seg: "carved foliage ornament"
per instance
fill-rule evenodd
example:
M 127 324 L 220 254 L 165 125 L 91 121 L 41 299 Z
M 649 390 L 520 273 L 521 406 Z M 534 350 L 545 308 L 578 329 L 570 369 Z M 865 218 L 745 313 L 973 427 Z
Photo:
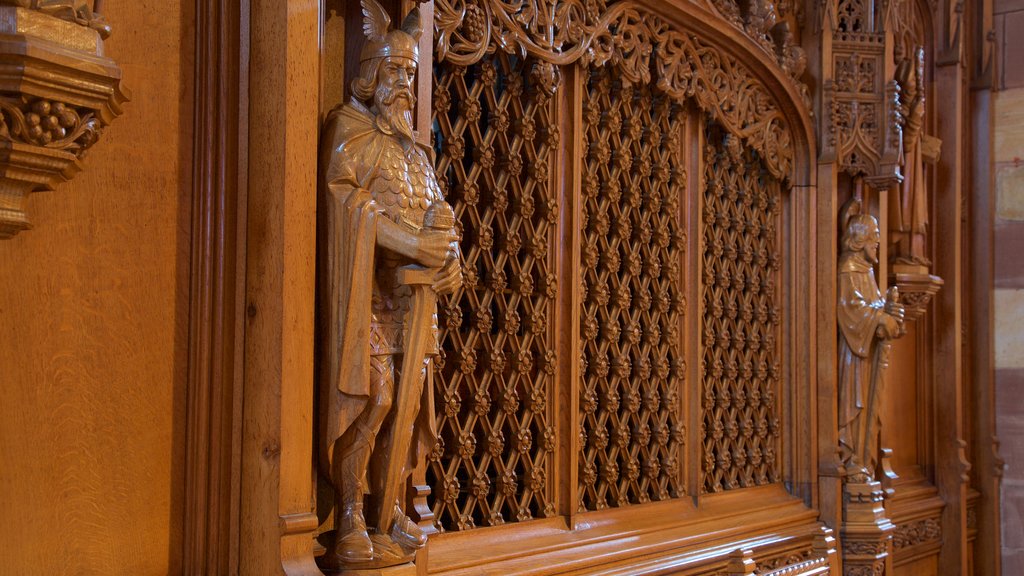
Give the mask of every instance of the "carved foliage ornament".
M 104 127 L 121 113 L 121 105 L 128 99 L 120 87 L 121 72 L 116 63 L 104 55 L 103 39 L 110 35 L 110 27 L 99 13 L 100 0 L 0 0 L 0 44 L 9 47 L 2 57 L 11 64 L 0 71 L 0 177 L 0 238 L 9 238 L 31 226 L 24 210 L 25 197 L 32 191 L 51 189 L 57 184 L 71 179 L 81 168 L 80 161 L 85 151 L 98 140 Z
M 909 547 L 934 542 L 940 541 L 942 536 L 941 524 L 938 518 L 931 517 L 904 524 L 899 525 L 896 530 L 893 537 L 893 546 L 896 551 Z
M 780 179 L 789 176 L 793 168 L 792 136 L 778 104 L 762 83 L 736 58 L 705 43 L 695 35 L 681 32 L 635 3 L 628 1 L 608 5 L 598 0 L 563 0 L 553 3 L 539 3 L 532 0 L 522 0 L 506 3 L 499 0 L 437 0 L 435 4 L 436 51 L 439 60 L 467 67 L 498 48 L 509 53 L 529 54 L 555 66 L 548 69 L 557 83 L 557 67 L 579 61 L 597 66 L 617 63 L 626 81 L 634 83 L 651 82 L 652 66 L 656 73 L 657 87 L 678 100 L 692 98 L 732 133 L 740 137 L 763 157 L 772 175 Z

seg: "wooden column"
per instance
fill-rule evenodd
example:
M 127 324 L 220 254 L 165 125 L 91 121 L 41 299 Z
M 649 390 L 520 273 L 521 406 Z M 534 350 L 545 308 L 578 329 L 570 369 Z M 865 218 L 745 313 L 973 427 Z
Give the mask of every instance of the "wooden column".
M 197 0 L 195 4 L 196 24 L 195 104 L 193 154 L 189 336 L 189 365 L 187 399 L 187 461 L 185 503 L 183 569 L 185 574 L 228 574 L 237 572 L 241 417 L 242 333 L 244 274 L 244 203 L 242 141 L 247 129 L 241 121 L 245 87 L 240 85 L 244 65 L 241 55 L 241 31 L 248 23 L 239 0 Z
M 934 205 L 935 271 L 946 283 L 935 299 L 935 338 L 934 343 L 936 463 L 935 479 L 939 494 L 946 504 L 942 515 L 943 539 L 939 562 L 940 574 L 952 576 L 968 573 L 966 508 L 968 473 L 971 465 L 967 460 L 964 415 L 964 395 L 962 345 L 962 302 L 965 271 L 962 264 L 962 231 L 965 128 L 965 74 L 962 61 L 941 62 L 935 73 L 936 93 L 943 96 L 937 99 L 937 134 L 943 143 L 937 174 Z
M 249 90 L 253 96 L 249 108 L 248 232 L 247 243 L 245 370 L 244 386 L 240 571 L 245 574 L 320 574 L 313 561 L 312 549 L 316 518 L 312 512 L 313 348 L 316 177 L 317 171 L 317 112 L 319 104 L 319 3 L 315 0 L 251 0 Z
M 994 278 L 994 189 L 992 148 L 993 140 L 993 121 L 991 78 L 979 86 L 976 76 L 972 84 L 979 88 L 971 94 L 971 191 L 968 210 L 969 250 L 968 256 L 969 332 L 972 336 L 968 348 L 971 357 L 969 397 L 973 400 L 971 415 L 971 447 L 976 475 L 975 488 L 982 494 L 975 511 L 978 532 L 973 551 L 974 574 L 1001 574 L 1000 501 L 1000 486 L 1004 463 L 998 452 L 999 443 L 996 437 L 996 424 L 993 327 L 994 323 L 993 290 Z M 978 68 L 991 77 L 991 65 Z

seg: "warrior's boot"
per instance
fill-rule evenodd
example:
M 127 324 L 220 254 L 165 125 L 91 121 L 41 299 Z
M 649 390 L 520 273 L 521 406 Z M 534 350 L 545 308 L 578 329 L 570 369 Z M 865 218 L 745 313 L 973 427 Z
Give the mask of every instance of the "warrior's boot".
M 403 513 L 400 507 L 396 503 L 394 514 L 394 518 L 391 529 L 391 538 L 405 549 L 418 549 L 423 547 L 427 541 L 427 536 L 420 527 Z
M 343 444 L 335 463 L 336 486 L 340 488 L 338 495 L 335 544 L 335 555 L 344 562 L 363 562 L 373 560 L 374 548 L 368 533 L 363 510 L 364 487 L 363 478 L 373 448 L 374 434 L 360 422 L 351 427 L 348 435 L 342 438 Z
M 338 520 L 335 545 L 335 554 L 342 560 L 348 562 L 365 562 L 373 559 L 373 545 L 368 534 L 363 512 L 363 507 L 362 503 L 342 506 L 339 510 L 340 516 Z

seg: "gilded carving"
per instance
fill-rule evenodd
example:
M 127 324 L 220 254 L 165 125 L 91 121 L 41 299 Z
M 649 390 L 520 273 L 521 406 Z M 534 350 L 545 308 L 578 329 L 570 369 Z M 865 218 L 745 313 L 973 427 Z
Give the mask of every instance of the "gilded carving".
M 432 388 L 427 381 L 430 359 L 437 354 L 436 297 L 456 290 L 463 280 L 454 214 L 436 182 L 429 150 L 416 145 L 412 129 L 413 85 L 418 63 L 419 13 L 415 8 L 398 29 L 390 30 L 390 18 L 374 0 L 362 0 L 366 41 L 360 56 L 360 72 L 352 84 L 353 100 L 331 112 L 324 129 L 323 205 L 327 243 L 322 288 L 327 325 L 321 358 L 321 464 L 335 491 L 335 531 L 322 562 L 327 569 L 370 568 L 407 562 L 426 541 L 426 534 L 405 515 L 405 478 L 434 444 Z

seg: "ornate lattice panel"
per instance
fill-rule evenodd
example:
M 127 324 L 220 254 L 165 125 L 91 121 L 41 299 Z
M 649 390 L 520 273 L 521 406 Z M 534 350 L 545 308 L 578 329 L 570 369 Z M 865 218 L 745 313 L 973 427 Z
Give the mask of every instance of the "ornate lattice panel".
M 591 510 L 676 497 L 684 493 L 682 455 L 684 432 L 682 402 L 684 393 L 682 260 L 685 238 L 681 225 L 680 207 L 686 185 L 686 109 L 649 85 L 629 86 L 612 65 L 589 69 L 583 105 L 584 139 L 587 151 L 584 158 L 581 262 L 583 267 L 581 333 L 584 366 L 580 395 L 579 509 Z
M 780 317 L 778 284 L 781 262 L 779 225 L 781 205 L 780 183 L 769 174 L 756 153 L 708 119 L 703 158 L 706 180 L 703 201 L 703 377 L 701 434 L 703 438 L 702 492 L 714 492 L 771 483 L 779 480 L 780 458 L 779 392 L 780 388 Z
M 433 99 L 438 177 L 460 221 L 465 264 L 463 288 L 439 305 L 443 355 L 435 375 L 436 423 L 440 440 L 429 458 L 428 481 L 432 487 L 432 508 L 441 530 L 458 530 L 554 515 L 552 471 L 555 436 L 550 413 L 555 362 L 552 325 L 556 278 L 551 264 L 558 207 L 550 179 L 551 157 L 559 139 L 552 99 L 551 69 L 501 53 L 468 67 L 444 63 L 435 69 Z

